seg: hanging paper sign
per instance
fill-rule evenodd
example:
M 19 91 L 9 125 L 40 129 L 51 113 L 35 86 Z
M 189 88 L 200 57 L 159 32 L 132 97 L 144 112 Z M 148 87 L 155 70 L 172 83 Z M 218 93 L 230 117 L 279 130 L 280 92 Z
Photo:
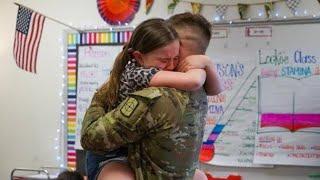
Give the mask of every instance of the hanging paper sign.
M 241 21 L 242 20 L 244 20 L 246 18 L 247 14 L 247 10 L 249 6 L 246 4 L 238 4 L 238 9 Z
M 124 25 L 122 24 L 128 23 L 132 21 L 136 12 L 138 11 L 140 4 L 140 0 L 121 0 L 119 3 L 119 0 L 97 0 L 97 4 L 99 12 L 101 16 L 108 24 L 115 25 Z
M 286 3 L 288 7 L 292 13 L 293 14 L 295 15 L 296 11 L 296 10 L 300 4 L 301 0 L 286 0 Z
M 269 2 L 264 5 L 265 11 L 267 15 L 268 18 L 270 18 L 271 14 L 274 10 L 274 3 L 273 2 Z
M 191 2 L 192 12 L 195 14 L 199 14 L 202 8 L 202 4 L 201 3 Z
M 154 0 L 146 0 L 146 14 L 149 14 L 151 8 L 154 2 Z
M 226 14 L 228 7 L 227 5 L 217 5 L 216 8 L 216 12 L 217 14 L 220 19 L 224 19 L 224 15 Z
M 246 27 L 246 36 L 249 37 L 271 37 L 272 35 L 272 27 Z
M 227 29 L 213 29 L 212 34 L 212 38 L 214 39 L 223 38 L 227 38 L 228 34 L 228 33 Z
M 181 0 L 172 0 L 172 1 L 168 6 L 168 12 L 172 14 L 175 8 L 180 1 Z

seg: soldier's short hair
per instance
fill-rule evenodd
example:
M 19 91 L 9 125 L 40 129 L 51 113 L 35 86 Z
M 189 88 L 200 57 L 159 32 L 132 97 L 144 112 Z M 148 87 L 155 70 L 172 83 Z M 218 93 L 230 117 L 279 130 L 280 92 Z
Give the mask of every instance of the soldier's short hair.
M 178 14 L 172 16 L 168 19 L 168 23 L 172 25 L 175 29 L 186 28 L 192 28 L 194 32 L 200 33 L 200 37 L 202 42 L 201 49 L 205 52 L 209 44 L 211 38 L 212 32 L 212 25 L 206 18 L 199 14 L 193 14 L 189 12 Z

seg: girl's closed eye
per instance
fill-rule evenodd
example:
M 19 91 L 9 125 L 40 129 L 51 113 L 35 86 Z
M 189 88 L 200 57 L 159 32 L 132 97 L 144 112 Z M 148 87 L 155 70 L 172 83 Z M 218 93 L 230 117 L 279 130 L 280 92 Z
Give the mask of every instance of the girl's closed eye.
M 171 60 L 169 59 L 171 58 L 168 58 L 160 57 L 159 60 L 161 63 L 166 63 Z

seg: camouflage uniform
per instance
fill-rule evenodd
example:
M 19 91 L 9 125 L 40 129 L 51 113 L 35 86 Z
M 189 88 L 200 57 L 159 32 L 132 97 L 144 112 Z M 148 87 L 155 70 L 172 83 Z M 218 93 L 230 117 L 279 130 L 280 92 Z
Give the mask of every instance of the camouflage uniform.
M 207 110 L 207 102 L 206 95 L 203 89 L 193 93 L 181 91 L 170 88 L 152 88 L 152 87 L 133 93 L 115 109 L 106 114 L 99 99 L 93 98 L 91 105 L 87 111 L 84 120 L 81 135 L 81 142 L 84 149 L 98 152 L 102 152 L 112 150 L 124 145 L 128 145 L 128 160 L 135 173 L 137 180 L 141 180 L 146 179 L 150 180 L 171 179 L 192 179 L 196 168 L 198 167 L 198 157 L 203 135 L 205 121 L 204 120 Z

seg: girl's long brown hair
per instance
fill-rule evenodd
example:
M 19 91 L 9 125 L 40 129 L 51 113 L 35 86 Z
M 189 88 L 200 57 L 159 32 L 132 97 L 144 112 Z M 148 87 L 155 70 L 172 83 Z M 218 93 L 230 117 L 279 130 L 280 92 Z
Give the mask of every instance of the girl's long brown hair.
M 159 18 L 150 19 L 143 22 L 137 26 L 132 35 L 128 43 L 125 44 L 122 51 L 118 55 L 115 60 L 108 82 L 104 84 L 101 88 L 101 92 L 105 92 L 104 96 L 106 100 L 105 109 L 109 111 L 118 100 L 118 92 L 120 84 L 120 77 L 124 70 L 126 65 L 131 58 L 130 52 L 135 51 L 139 51 L 143 54 L 150 52 L 154 50 L 165 46 L 174 41 L 178 39 L 178 35 L 174 28 L 170 25 L 164 20 Z

